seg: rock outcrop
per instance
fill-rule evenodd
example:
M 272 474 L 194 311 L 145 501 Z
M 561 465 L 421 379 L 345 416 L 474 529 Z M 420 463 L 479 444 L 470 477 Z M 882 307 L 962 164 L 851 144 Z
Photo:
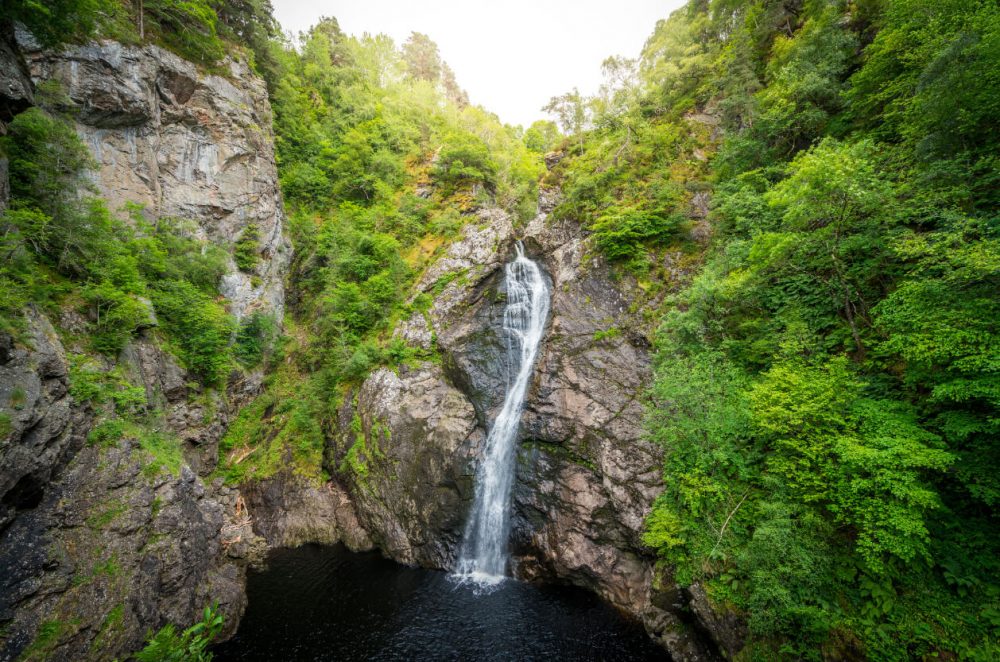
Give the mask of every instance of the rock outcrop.
M 246 506 L 248 516 L 252 515 L 253 531 L 263 537 L 269 548 L 292 547 L 307 543 L 332 544 L 342 542 L 352 551 L 366 551 L 372 549 L 373 544 L 366 531 L 359 523 L 353 503 L 343 489 L 331 481 L 318 486 L 286 472 L 271 478 L 249 483 L 240 488 Z
M 473 492 L 476 464 L 487 429 L 503 400 L 506 346 L 501 332 L 504 306 L 503 266 L 512 256 L 515 237 L 522 238 L 530 255 L 542 264 L 552 291 L 551 315 L 521 425 L 513 527 L 516 571 L 522 578 L 564 581 L 589 588 L 641 620 L 653 636 L 680 659 L 713 659 L 684 622 L 685 599 L 680 591 L 665 592 L 654 589 L 654 562 L 640 540 L 644 517 L 661 488 L 662 454 L 642 437 L 643 394 L 651 378 L 648 337 L 629 309 L 631 299 L 617 286 L 607 266 L 588 249 L 584 231 L 574 222 L 553 223 L 546 214 L 554 203 L 551 192 L 542 198 L 542 213 L 524 230 L 517 233 L 510 218 L 496 210 L 485 210 L 420 278 L 416 293 L 434 294 L 432 307 L 400 323 L 395 333 L 412 345 L 440 353 L 440 359 L 394 372 L 381 368 L 342 407 L 340 436 L 331 450 L 330 470 L 343 469 L 360 518 L 376 545 L 397 560 L 434 567 L 453 568 Z
M 198 619 L 205 605 L 217 601 L 232 632 L 245 606 L 244 569 L 261 558 L 268 542 L 257 534 L 242 493 L 205 478 L 217 462 L 217 445 L 233 413 L 261 390 L 260 373 L 231 380 L 224 394 L 204 393 L 155 337 L 155 321 L 113 361 L 94 360 L 98 374 L 112 370 L 145 389 L 148 408 L 158 419 L 110 444 L 87 439 L 104 406 L 73 400 L 67 351 L 84 353 L 73 338 L 86 324 L 68 307 L 57 321 L 61 334 L 40 311 L 27 310 L 26 330 L 16 339 L 0 333 L 0 628 L 0 659 L 99 660 L 121 658 L 141 648 L 147 634 L 170 622 L 184 626 Z M 60 52 L 40 50 L 25 32 L 0 38 L 0 123 L 36 102 L 68 112 L 97 163 L 92 182 L 115 214 L 134 214 L 126 203 L 138 203 L 147 219 L 170 217 L 189 221 L 196 236 L 231 248 L 252 227 L 260 237 L 254 273 L 240 272 L 233 261 L 221 287 L 230 311 L 240 318 L 258 310 L 282 318 L 285 275 L 290 257 L 277 181 L 269 105 L 264 85 L 242 61 L 228 60 L 226 75 L 209 74 L 157 46 L 126 46 L 110 41 L 70 47 Z M 184 463 L 168 471 L 150 459 L 148 436 L 164 433 L 183 443 Z M 0 162 L 0 206 L 6 205 L 6 162 Z M 319 536 L 322 524 L 281 539 Z M 321 503 L 316 494 L 299 495 L 302 502 Z M 45 82 L 46 96 L 36 91 Z
M 48 484 L 57 470 L 80 445 L 79 435 L 74 436 L 72 401 L 68 392 L 68 365 L 64 350 L 48 320 L 34 309 L 27 312 L 27 333 L 30 345 L 15 345 L 10 336 L 0 336 L 0 456 L 0 532 L 14 519 L 18 511 L 33 508 L 41 502 Z
M 276 169 L 270 107 L 264 82 L 241 60 L 226 60 L 226 75 L 206 73 L 174 54 L 156 46 L 128 46 L 112 41 L 95 42 L 58 51 L 40 50 L 29 35 L 19 31 L 17 38 L 34 83 L 57 84 L 59 92 L 50 103 L 75 117 L 78 132 L 98 162 L 93 181 L 113 212 L 127 215 L 126 204 L 140 204 L 149 218 L 167 217 L 195 221 L 199 237 L 223 246 L 232 246 L 251 225 L 257 227 L 260 259 L 251 274 L 240 271 L 232 260 L 221 289 L 238 319 L 257 309 L 282 316 L 284 300 L 283 280 L 290 258 Z

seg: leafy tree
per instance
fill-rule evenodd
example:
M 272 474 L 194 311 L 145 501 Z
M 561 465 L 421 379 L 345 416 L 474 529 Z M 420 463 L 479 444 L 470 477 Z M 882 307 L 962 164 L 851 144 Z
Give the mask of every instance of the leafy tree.
M 587 125 L 588 119 L 585 100 L 575 87 L 571 92 L 551 98 L 549 102 L 542 108 L 543 111 L 554 115 L 565 133 L 578 139 L 582 148 L 582 132 Z
M 408 39 L 402 45 L 402 56 L 406 66 L 408 75 L 415 79 L 435 83 L 441 79 L 443 65 L 439 52 L 437 44 L 426 35 L 421 33 L 412 32 Z
M 523 138 L 525 144 L 530 150 L 544 154 L 551 151 L 562 137 L 555 123 L 547 120 L 537 120 L 526 131 Z

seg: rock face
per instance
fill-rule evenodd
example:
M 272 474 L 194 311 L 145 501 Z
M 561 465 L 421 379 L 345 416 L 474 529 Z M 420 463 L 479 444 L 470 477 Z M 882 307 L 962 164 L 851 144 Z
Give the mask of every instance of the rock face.
M 359 523 L 353 504 L 343 489 L 331 482 L 317 486 L 283 473 L 273 478 L 247 484 L 241 488 L 249 514 L 253 515 L 253 530 L 264 538 L 270 548 L 292 547 L 306 543 L 332 544 L 343 541 L 352 551 L 367 551 L 373 547 L 372 541 Z
M 18 511 L 33 508 L 41 502 L 47 485 L 56 471 L 80 445 L 80 440 L 74 437 L 72 401 L 68 393 L 68 366 L 64 350 L 48 320 L 33 309 L 28 314 L 28 333 L 32 347 L 16 346 L 8 336 L 0 337 L 0 463 L 0 531 L 13 520 Z
M 178 478 L 143 476 L 144 459 L 132 443 L 109 449 L 88 447 L 78 453 L 59 479 L 47 486 L 42 503 L 18 517 L 0 538 L 0 619 L 7 621 L 7 636 L 0 644 L 0 659 L 109 660 L 142 647 L 146 633 L 168 622 L 190 623 L 205 605 L 216 600 L 232 625 L 245 607 L 242 569 L 227 560 L 227 540 L 223 538 L 226 494 L 207 495 L 205 487 L 188 469 Z
M 18 33 L 18 41 L 36 85 L 43 81 L 57 81 L 62 99 L 54 104 L 75 116 L 78 133 L 90 149 L 98 165 L 93 181 L 112 211 L 124 214 L 126 202 L 143 205 L 149 218 L 168 217 L 195 221 L 198 235 L 222 246 L 232 246 L 252 224 L 258 230 L 260 259 L 253 273 L 243 273 L 232 262 L 221 289 L 238 319 L 257 309 L 281 316 L 284 302 L 283 278 L 290 259 L 290 245 L 283 231 L 284 219 L 277 179 L 270 109 L 265 86 L 244 61 L 228 60 L 226 76 L 205 73 L 176 55 L 155 46 L 127 46 L 111 41 L 94 42 L 57 52 L 38 50 L 28 35 Z
M 4 336 L 0 360 L 0 413 L 9 421 L 0 448 L 0 619 L 7 635 L 0 641 L 0 659 L 109 659 L 140 649 L 147 633 L 168 622 L 191 623 L 207 603 L 217 601 L 233 629 L 244 607 L 243 578 L 246 561 L 261 554 L 262 542 L 252 531 L 250 520 L 240 516 L 240 494 L 218 484 L 209 489 L 187 464 L 176 477 L 152 464 L 137 440 L 127 438 L 108 449 L 85 442 L 96 414 L 89 406 L 74 402 L 67 389 L 69 368 L 63 347 L 50 322 L 38 312 L 28 311 L 29 344 L 15 344 Z M 147 354 L 141 363 L 151 401 L 163 400 L 167 409 L 185 404 L 188 390 L 171 386 L 179 369 L 144 338 L 134 343 L 125 356 Z
M 599 258 L 588 257 L 585 235 L 577 223 L 553 224 L 546 215 L 555 200 L 543 195 L 541 214 L 520 234 L 502 211 L 488 210 L 466 227 L 465 234 L 421 277 L 416 290 L 435 295 L 431 308 L 400 323 L 395 332 L 410 344 L 440 352 L 440 362 L 426 362 L 416 368 L 375 372 L 343 407 L 340 436 L 331 453 L 330 471 L 352 463 L 346 474 L 359 517 L 377 545 L 396 560 L 436 567 L 453 568 L 473 492 L 476 464 L 487 429 L 503 399 L 506 349 L 501 330 L 504 306 L 503 265 L 511 258 L 516 235 L 521 234 L 529 255 L 543 266 L 552 290 L 551 315 L 521 424 L 513 528 L 516 573 L 525 578 L 565 581 L 587 587 L 641 619 L 670 652 L 683 659 L 712 659 L 679 616 L 686 601 L 680 592 L 665 593 L 654 589 L 654 563 L 640 541 L 644 517 L 661 488 L 661 453 L 642 438 L 643 407 L 640 398 L 650 380 L 649 342 L 628 311 L 629 301 Z
M 141 647 L 148 633 L 170 622 L 184 626 L 197 620 L 206 603 L 218 602 L 231 632 L 245 607 L 245 566 L 260 559 L 268 542 L 256 533 L 244 494 L 203 478 L 216 466 L 218 441 L 235 411 L 261 390 L 261 374 L 252 374 L 230 384 L 224 394 L 203 393 L 156 339 L 154 317 L 145 333 L 130 343 L 116 362 L 116 373 L 145 388 L 149 410 L 158 412 L 159 420 L 111 445 L 87 443 L 100 407 L 74 400 L 70 392 L 70 365 L 59 334 L 41 312 L 28 310 L 26 332 L 17 341 L 0 333 L 0 629 L 0 661 L 19 659 L 82 660 L 123 658 Z M 37 101 L 55 104 L 68 111 L 98 164 L 93 183 L 113 212 L 127 215 L 126 202 L 140 203 L 147 218 L 175 217 L 189 221 L 195 235 L 229 248 L 253 225 L 260 236 L 255 273 L 238 272 L 234 263 L 221 286 L 231 312 L 240 317 L 259 310 L 281 318 L 290 248 L 284 232 L 266 89 L 243 62 L 229 61 L 227 76 L 206 74 L 176 56 L 154 46 L 135 47 L 109 42 L 75 46 L 61 52 L 40 51 L 25 33 L 0 37 L 0 125 Z M 325 535 L 325 506 L 362 547 L 367 541 L 331 496 L 290 486 L 280 505 L 309 503 L 309 521 L 284 526 L 262 521 L 260 529 L 280 543 Z M 179 472 L 159 469 L 142 444 L 153 426 L 183 441 L 184 461 Z M 84 323 L 68 308 L 57 322 L 71 337 Z M 7 203 L 7 163 L 0 160 L 0 208 Z M 46 81 L 58 82 L 59 94 L 42 97 L 36 87 Z M 95 361 L 100 373 L 111 369 L 115 361 Z

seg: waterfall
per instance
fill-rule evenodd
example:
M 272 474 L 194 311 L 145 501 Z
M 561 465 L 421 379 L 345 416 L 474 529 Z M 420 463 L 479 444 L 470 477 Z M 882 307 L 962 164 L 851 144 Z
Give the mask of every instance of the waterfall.
M 516 438 L 527 388 L 529 384 L 548 313 L 550 294 L 537 264 L 525 256 L 523 245 L 518 241 L 516 258 L 505 266 L 505 282 L 507 297 L 502 329 L 507 343 L 507 386 L 503 405 L 488 434 L 484 454 L 477 475 L 474 504 L 466 527 L 456 574 L 461 579 L 484 585 L 498 584 L 504 577 L 508 557 L 507 544 L 509 533 L 511 492 L 514 478 Z

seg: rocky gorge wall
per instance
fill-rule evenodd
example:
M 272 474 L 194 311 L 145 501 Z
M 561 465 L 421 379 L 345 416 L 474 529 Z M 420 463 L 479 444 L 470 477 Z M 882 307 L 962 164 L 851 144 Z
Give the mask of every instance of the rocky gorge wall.
M 260 556 L 267 543 L 253 531 L 242 494 L 206 478 L 217 462 L 217 444 L 232 415 L 260 390 L 262 374 L 252 372 L 230 381 L 224 393 L 205 392 L 162 346 L 153 321 L 116 359 L 96 366 L 101 373 L 115 367 L 145 389 L 150 411 L 160 417 L 159 425 L 183 443 L 185 464 L 177 476 L 155 470 L 137 442 L 127 438 L 111 449 L 86 443 L 98 412 L 93 405 L 75 401 L 69 392 L 69 356 L 88 352 L 79 339 L 87 321 L 68 307 L 55 314 L 29 309 L 26 341 L 0 337 L 0 409 L 11 421 L 0 451 L 0 660 L 27 659 L 76 660 L 119 658 L 141 648 L 146 635 L 169 622 L 184 625 L 197 620 L 205 604 L 218 602 L 231 632 L 245 607 L 244 578 L 246 563 Z M 264 84 L 242 60 L 230 59 L 220 73 L 206 72 L 160 48 L 103 41 L 52 52 L 40 50 L 29 35 L 19 31 L 0 38 L 0 122 L 43 100 L 39 88 L 48 90 L 47 106 L 69 117 L 97 163 L 92 182 L 113 213 L 128 218 L 127 202 L 137 204 L 149 220 L 168 217 L 192 221 L 196 236 L 230 249 L 251 223 L 259 228 L 261 257 L 251 274 L 238 270 L 232 258 L 220 288 L 230 312 L 239 318 L 257 310 L 283 316 L 284 277 L 290 257 L 274 157 L 270 108 Z M 0 204 L 6 205 L 6 161 L 0 160 Z M 333 496 L 310 499 L 318 513 Z
M 140 648 L 147 632 L 168 623 L 191 624 L 206 604 L 218 601 L 232 633 L 245 607 L 245 569 L 269 547 L 344 541 L 352 549 L 378 548 L 402 563 L 451 569 L 463 532 L 486 431 L 503 398 L 503 266 L 512 257 L 514 239 L 523 239 L 530 256 L 541 264 L 553 291 L 550 318 L 521 424 L 513 529 L 516 574 L 525 579 L 570 582 L 592 590 L 636 617 L 677 659 L 713 659 L 687 621 L 711 628 L 714 614 L 703 599 L 673 591 L 640 541 L 644 515 L 661 489 L 661 452 L 642 437 L 643 393 L 650 380 L 650 330 L 634 308 L 636 283 L 618 278 L 590 249 L 580 224 L 549 219 L 558 194 L 547 191 L 534 221 L 520 229 L 504 211 L 484 208 L 420 278 L 413 294 L 430 294 L 431 306 L 400 323 L 394 334 L 435 357 L 416 365 L 378 369 L 344 399 L 325 454 L 326 469 L 335 480 L 316 486 L 283 474 L 232 489 L 208 478 L 218 460 L 218 442 L 237 411 L 261 391 L 259 371 L 231 380 L 224 393 L 204 392 L 161 345 L 153 325 L 128 346 L 116 362 L 163 413 L 162 425 L 185 443 L 185 465 L 177 476 L 148 472 L 137 442 L 102 450 L 85 442 L 98 412 L 69 395 L 70 354 L 84 352 L 72 339 L 83 322 L 72 309 L 53 317 L 29 310 L 30 344 L 0 338 L 0 408 L 11 416 L 12 428 L 0 449 L 0 659 L 115 659 Z M 171 217 L 193 220 L 200 237 L 231 248 L 251 223 L 259 228 L 261 261 L 247 274 L 231 261 L 220 290 L 237 318 L 258 310 L 282 316 L 290 253 L 277 179 L 269 106 L 264 85 L 241 60 L 228 60 L 222 72 L 206 72 L 158 47 L 99 42 L 55 52 L 39 50 L 27 34 L 0 40 L 0 121 L 36 103 L 33 93 L 45 80 L 59 82 L 58 110 L 68 113 L 97 162 L 93 183 L 115 213 L 127 215 L 126 203 L 138 203 L 148 218 Z M 15 388 L 27 395 L 11 406 Z
M 439 353 L 439 359 L 397 371 L 378 369 L 346 400 L 340 415 L 340 436 L 331 446 L 328 462 L 332 473 L 349 457 L 355 471 L 345 474 L 360 522 L 377 546 L 399 562 L 452 569 L 473 493 L 475 470 L 488 427 L 503 399 L 505 347 L 501 333 L 504 304 L 503 265 L 512 257 L 515 238 L 522 238 L 530 256 L 542 265 L 553 291 L 550 318 L 522 419 L 514 500 L 513 542 L 516 574 L 524 579 L 563 581 L 586 587 L 644 622 L 649 632 L 680 660 L 714 659 L 716 655 L 686 623 L 687 597 L 676 591 L 658 589 L 654 561 L 640 541 L 644 517 L 661 488 L 662 453 L 642 436 L 643 394 L 651 378 L 649 340 L 625 290 L 632 284 L 615 281 L 607 265 L 587 251 L 585 234 L 577 222 L 551 222 L 548 217 L 557 193 L 544 192 L 539 215 L 525 229 L 517 230 L 505 212 L 484 209 L 456 243 L 421 276 L 415 291 L 434 295 L 431 307 L 400 323 L 395 332 L 409 344 Z

